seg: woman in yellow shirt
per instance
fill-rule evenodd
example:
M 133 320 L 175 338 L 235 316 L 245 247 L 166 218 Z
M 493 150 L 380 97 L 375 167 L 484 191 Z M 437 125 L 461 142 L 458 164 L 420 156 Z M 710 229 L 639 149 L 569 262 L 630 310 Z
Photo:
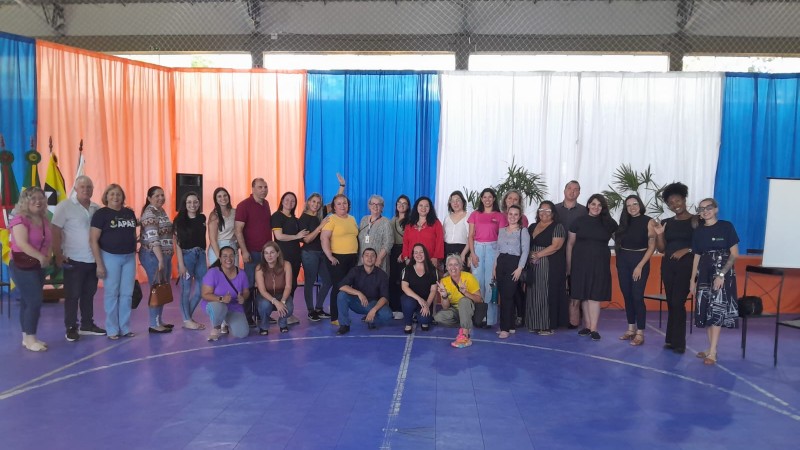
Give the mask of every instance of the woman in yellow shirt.
M 328 223 L 323 228 L 321 234 L 322 249 L 326 257 L 328 270 L 333 284 L 330 297 L 331 325 L 338 326 L 338 315 L 337 300 L 340 284 L 350 270 L 358 264 L 358 228 L 353 216 L 349 215 L 350 201 L 344 194 L 337 194 L 333 200 L 334 214 L 330 216 Z

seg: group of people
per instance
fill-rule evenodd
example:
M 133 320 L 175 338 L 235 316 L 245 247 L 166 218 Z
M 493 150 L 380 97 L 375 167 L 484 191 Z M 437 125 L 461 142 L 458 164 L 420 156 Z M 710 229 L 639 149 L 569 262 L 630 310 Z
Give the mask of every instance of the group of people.
M 47 351 L 47 345 L 36 337 L 45 267 L 53 263 L 64 270 L 66 340 L 75 342 L 82 335 L 107 335 L 110 340 L 134 336 L 130 323 L 137 253 L 150 285 L 170 281 L 174 255 L 177 259 L 181 311 L 185 330 L 202 330 L 207 327 L 193 318 L 201 303 L 210 320 L 210 342 L 225 334 L 247 337 L 250 327 L 267 336 L 273 311 L 281 334 L 300 321 L 294 316 L 294 295 L 301 266 L 305 274 L 303 294 L 310 322 L 330 319 L 340 336 L 351 331 L 350 311 L 360 314 L 370 329 L 393 318 L 404 321 L 404 333 L 413 333 L 415 318 L 424 332 L 435 324 L 459 328 L 453 347 L 468 347 L 473 327 L 499 323 L 498 337 L 506 340 L 522 326 L 545 337 L 559 328 L 577 329 L 582 315 L 583 325 L 578 334 L 599 341 L 598 325 L 602 303 L 611 300 L 610 239 L 614 239 L 619 283 L 625 302 L 628 328 L 620 338 L 635 346 L 644 344 L 645 317 L 644 290 L 649 274 L 649 260 L 656 250 L 664 254 L 662 277 L 669 307 L 665 347 L 682 354 L 685 350 L 685 301 L 691 292 L 698 303 L 696 325 L 708 328 L 709 348 L 697 355 L 707 364 L 715 364 L 720 328 L 737 326 L 736 286 L 734 269 L 738 239 L 731 223 L 717 219 L 718 207 L 713 199 L 701 200 L 696 216 L 687 209 L 688 187 L 678 182 L 664 187 L 661 197 L 675 216 L 660 222 L 649 217 L 639 196 L 628 196 L 618 222 L 610 216 L 607 200 L 600 194 L 590 195 L 586 207 L 577 202 L 581 187 L 576 180 L 566 184 L 562 203 L 540 202 L 532 225 L 524 214 L 522 193 L 513 189 L 500 199 L 492 188 L 482 190 L 477 208 L 469 214 L 464 194 L 457 190 L 448 197 L 448 214 L 440 222 L 430 198 L 398 196 L 392 218 L 383 216 L 385 200 L 377 194 L 368 199 L 369 214 L 357 223 L 351 215 L 344 178 L 337 174 L 340 188 L 328 206 L 316 192 L 308 197 L 298 218 L 296 194 L 288 191 L 281 196 L 279 209 L 273 213 L 267 200 L 268 185 L 261 177 L 251 181 L 252 194 L 233 208 L 229 192 L 220 186 L 213 193 L 214 207 L 207 218 L 201 211 L 199 193 L 189 191 L 180 199 L 177 215 L 171 220 L 164 208 L 164 189 L 152 186 L 138 218 L 125 204 L 125 194 L 121 186 L 111 183 L 101 195 L 102 207 L 92 202 L 93 184 L 87 176 L 77 177 L 74 196 L 58 205 L 49 224 L 44 193 L 38 187 L 24 190 L 10 222 L 12 259 L 9 270 L 20 291 L 23 346 L 32 351 Z M 172 333 L 174 325 L 163 321 L 163 306 L 149 306 L 149 334 Z M 93 299 L 100 278 L 104 284 L 105 330 L 93 322 Z M 330 314 L 322 308 L 330 292 Z

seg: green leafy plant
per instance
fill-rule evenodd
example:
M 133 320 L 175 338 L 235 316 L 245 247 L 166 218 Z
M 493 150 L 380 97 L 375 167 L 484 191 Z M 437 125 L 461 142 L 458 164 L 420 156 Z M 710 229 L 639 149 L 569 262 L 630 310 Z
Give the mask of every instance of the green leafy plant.
M 649 215 L 658 217 L 665 212 L 663 201 L 660 196 L 664 186 L 659 184 L 654 180 L 653 173 L 649 165 L 644 171 L 639 171 L 635 170 L 628 164 L 623 164 L 614 172 L 613 179 L 609 189 L 602 192 L 607 199 L 609 204 L 609 209 L 612 213 L 622 207 L 624 207 L 624 201 L 627 196 L 632 195 L 638 195 L 644 203 L 645 209 Z
M 538 203 L 545 199 L 547 195 L 547 187 L 543 175 L 534 173 L 521 165 L 517 165 L 512 157 L 512 161 L 507 169 L 506 178 L 493 187 L 498 196 L 498 202 L 502 199 L 506 192 L 516 189 L 522 193 L 526 204 Z M 480 205 L 480 191 L 472 190 L 464 187 L 463 191 L 468 203 L 476 210 Z

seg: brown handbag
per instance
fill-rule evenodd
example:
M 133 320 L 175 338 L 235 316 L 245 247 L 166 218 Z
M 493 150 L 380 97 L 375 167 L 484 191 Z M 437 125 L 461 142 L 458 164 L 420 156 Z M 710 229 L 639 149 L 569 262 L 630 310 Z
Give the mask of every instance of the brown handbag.
M 157 278 L 156 283 L 151 286 L 149 301 L 149 306 L 153 307 L 160 306 L 173 302 L 173 295 L 171 287 L 168 282 L 158 282 L 161 278 L 160 273 Z

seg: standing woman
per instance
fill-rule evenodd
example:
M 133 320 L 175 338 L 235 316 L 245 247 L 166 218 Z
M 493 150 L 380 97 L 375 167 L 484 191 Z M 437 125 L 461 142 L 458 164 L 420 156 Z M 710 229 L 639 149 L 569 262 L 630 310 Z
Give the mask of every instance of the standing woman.
M 433 303 L 437 294 L 438 273 L 430 260 L 427 249 L 420 243 L 413 245 L 412 256 L 414 263 L 404 268 L 402 275 L 402 287 L 403 293 L 402 300 L 404 327 L 404 333 L 410 335 L 413 331 L 413 316 L 416 311 L 419 315 L 418 320 L 423 331 L 429 331 L 432 320 Z
M 207 271 L 206 252 L 206 217 L 200 210 L 200 199 L 196 192 L 190 191 L 185 194 L 179 205 L 179 211 L 175 218 L 174 225 L 177 250 L 178 267 L 181 290 L 181 310 L 183 318 L 183 328 L 194 330 L 204 330 L 205 326 L 193 320 L 192 316 L 201 299 L 201 283 Z M 194 292 L 192 293 L 192 282 L 194 278 Z
M 41 188 L 35 186 L 26 189 L 21 193 L 9 226 L 11 230 L 10 245 L 12 256 L 9 266 L 10 274 L 20 293 L 20 320 L 22 332 L 22 345 L 29 351 L 38 352 L 47 350 L 47 344 L 36 337 L 38 324 L 43 297 L 43 288 L 45 276 L 44 268 L 51 264 L 51 236 L 50 224 L 47 218 L 47 201 Z
M 281 333 L 288 333 L 288 317 L 292 315 L 293 311 L 292 279 L 293 279 L 291 263 L 284 260 L 280 247 L 274 242 L 269 242 L 263 247 L 261 263 L 255 269 L 256 286 L 258 291 L 258 304 L 261 321 L 259 335 L 268 335 L 269 317 L 273 310 L 278 311 L 278 323 Z
M 516 189 L 511 189 L 504 194 L 500 203 L 502 213 L 507 213 L 509 207 L 513 205 L 517 206 L 521 209 L 522 213 L 520 222 L 521 226 L 527 228 L 529 225 L 529 221 L 527 217 L 524 213 L 523 198 L 522 192 Z
M 448 207 L 449 214 L 445 217 L 443 224 L 444 242 L 444 251 L 445 255 L 458 254 L 462 261 L 467 261 L 467 257 L 469 253 L 468 238 L 469 240 L 469 224 L 467 223 L 466 200 L 461 191 L 455 191 L 449 196 Z M 468 263 L 463 269 L 469 271 Z
M 668 308 L 668 317 L 664 348 L 669 349 L 678 354 L 684 354 L 686 345 L 686 300 L 690 292 L 690 280 L 692 276 L 692 266 L 693 262 L 692 245 L 693 234 L 699 223 L 698 217 L 690 213 L 686 207 L 686 199 L 688 195 L 688 186 L 678 182 L 666 186 L 662 192 L 662 198 L 669 208 L 675 215 L 654 226 L 654 230 L 656 234 L 656 244 L 658 251 L 662 253 L 661 272 Z
M 297 203 L 297 196 L 292 192 L 287 192 L 282 195 L 280 202 L 280 209 L 273 214 L 271 220 L 273 234 L 277 243 L 281 250 L 284 260 L 290 263 L 292 268 L 292 279 L 290 295 L 293 295 L 298 285 L 297 279 L 301 265 L 301 249 L 300 244 L 304 237 L 308 235 L 309 231 L 300 227 L 299 222 L 295 214 Z
M 718 204 L 714 198 L 706 198 L 699 203 L 698 210 L 702 224 L 693 233 L 692 251 L 694 255 L 690 289 L 697 301 L 695 323 L 698 328 L 706 328 L 710 348 L 695 355 L 703 360 L 704 364 L 712 365 L 717 363 L 717 349 L 721 328 L 736 328 L 738 315 L 737 285 L 734 263 L 739 254 L 738 249 L 739 238 L 732 223 L 718 219 Z
M 569 301 L 566 294 L 566 274 L 565 249 L 566 231 L 561 223 L 555 205 L 549 201 L 542 201 L 538 208 L 536 222 L 529 227 L 531 237 L 530 262 L 528 279 L 529 285 L 526 293 L 525 324 L 529 331 L 545 336 L 554 334 L 554 329 L 561 325 L 569 325 Z
M 584 328 L 578 332 L 578 336 L 591 336 L 592 340 L 598 341 L 602 338 L 597 330 L 600 313 L 600 302 L 610 301 L 611 294 L 610 252 L 608 243 L 618 226 L 610 215 L 605 197 L 601 194 L 593 194 L 587 202 L 588 215 L 577 218 L 570 227 L 567 248 L 567 269 L 571 279 L 570 293 L 572 299 L 581 301 L 584 323 Z
M 214 192 L 213 196 L 214 202 L 214 210 L 209 214 L 208 223 L 208 234 L 209 240 L 208 261 L 209 267 L 217 261 L 221 248 L 227 246 L 231 247 L 234 251 L 236 259 L 233 264 L 238 266 L 238 244 L 235 235 L 235 208 L 232 207 L 228 191 L 222 187 L 218 187 Z
M 518 287 L 520 277 L 528 258 L 530 246 L 530 236 L 520 223 L 522 211 L 518 205 L 510 205 L 507 210 L 508 225 L 499 230 L 497 245 L 498 256 L 493 269 L 493 275 L 496 280 L 501 300 L 500 327 L 499 338 L 504 339 L 509 337 L 509 333 L 515 331 L 516 325 L 516 306 L 514 300 Z
M 327 260 L 328 270 L 331 276 L 332 286 L 330 297 L 331 324 L 338 327 L 338 311 L 336 299 L 338 295 L 340 284 L 350 270 L 358 264 L 358 228 L 354 218 L 349 215 L 350 201 L 344 194 L 338 194 L 333 198 L 334 212 L 329 218 L 329 222 L 322 227 L 321 238 L 322 248 Z
M 644 300 L 644 293 L 650 269 L 650 260 L 655 250 L 655 221 L 648 216 L 644 214 L 645 210 L 643 203 L 638 195 L 630 195 L 625 200 L 625 205 L 620 217 L 619 227 L 615 233 L 616 263 L 620 288 L 623 294 L 628 325 L 627 331 L 621 336 L 619 340 L 630 340 L 630 345 L 637 346 L 644 344 L 644 332 L 646 321 L 646 308 Z
M 104 280 L 104 306 L 106 317 L 107 338 L 115 340 L 121 337 L 133 337 L 134 333 L 130 331 L 130 319 L 136 268 L 136 233 L 137 223 L 134 211 L 125 206 L 125 193 L 118 184 L 111 184 L 105 190 L 101 199 L 104 206 L 91 217 L 90 243 L 97 265 L 97 277 Z
M 405 195 L 400 195 L 396 201 L 395 213 L 391 221 L 394 240 L 390 255 L 389 290 L 390 295 L 389 300 L 389 305 L 394 315 L 402 312 L 401 296 L 403 292 L 401 285 L 401 281 L 402 272 L 405 267 L 405 262 L 402 256 L 403 240 L 404 231 L 410 206 L 410 199 Z
M 368 201 L 368 207 L 370 214 L 363 217 L 360 222 L 358 238 L 359 242 L 359 249 L 363 250 L 367 248 L 372 248 L 377 252 L 377 257 L 375 265 L 379 267 L 388 275 L 390 274 L 390 253 L 394 243 L 394 236 L 390 220 L 382 216 L 384 205 L 384 199 L 378 195 L 372 195 Z M 359 254 L 359 263 L 361 263 L 361 254 Z
M 429 198 L 424 196 L 417 199 L 409 214 L 409 218 L 404 231 L 402 255 L 407 264 L 410 262 L 412 250 L 415 244 L 420 243 L 425 246 L 429 253 L 434 267 L 438 267 L 438 262 L 444 258 L 444 240 L 442 224 L 438 219 L 435 211 Z
M 497 241 L 499 230 L 508 224 L 505 215 L 500 211 L 495 191 L 491 188 L 486 188 L 481 192 L 479 208 L 471 213 L 468 219 L 469 229 L 469 235 L 468 240 L 472 270 L 479 283 L 481 291 L 488 302 L 492 295 L 492 274 L 497 254 Z M 494 325 L 497 321 L 497 305 L 489 303 L 486 325 Z
M 141 226 L 139 259 L 148 277 L 148 282 L 151 287 L 158 282 L 170 283 L 171 275 L 173 250 L 173 225 L 163 207 L 165 200 L 164 190 L 158 186 L 153 186 L 147 190 L 147 204 L 143 207 L 140 219 Z M 162 322 L 163 306 L 150 306 L 149 311 L 149 333 L 170 333 L 174 325 Z
M 300 228 L 308 232 L 303 238 L 304 245 L 301 250 L 301 259 L 305 277 L 304 290 L 304 297 L 308 313 L 308 318 L 312 323 L 331 316 L 323 310 L 325 299 L 331 288 L 331 279 L 327 268 L 325 256 L 322 250 L 320 235 L 324 226 L 328 222 L 329 218 L 323 218 L 323 208 L 321 195 L 313 192 L 306 201 L 303 213 L 298 220 Z M 314 303 L 314 286 L 318 277 L 322 280 L 317 294 L 316 303 Z

